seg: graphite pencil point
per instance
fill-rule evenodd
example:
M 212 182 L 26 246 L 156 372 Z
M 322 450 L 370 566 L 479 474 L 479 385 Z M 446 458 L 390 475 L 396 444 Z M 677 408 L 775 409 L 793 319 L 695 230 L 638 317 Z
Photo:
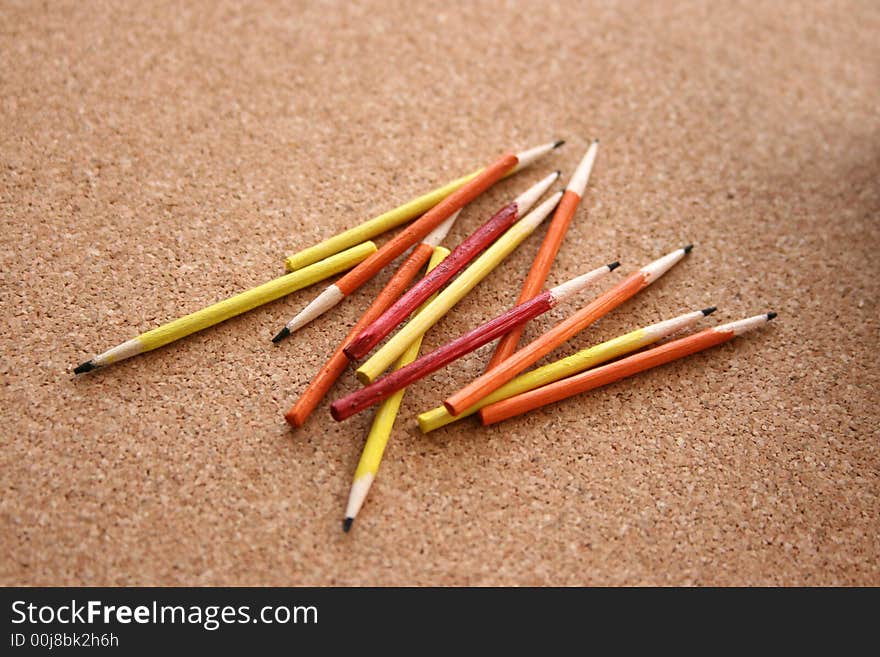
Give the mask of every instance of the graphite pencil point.
M 609 271 L 612 271 L 620 266 L 620 265 L 619 261 L 615 261 L 607 265 L 609 269 Z
M 707 316 L 711 314 L 717 310 L 717 308 L 713 306 L 704 309 L 701 311 L 704 316 Z
M 350 530 L 354 521 L 354 518 L 350 517 L 346 517 L 343 522 L 343 531 L 347 534 Z
M 565 144 L 565 140 L 556 140 L 558 141 L 554 142 L 553 147 L 555 149 L 560 147 Z
M 597 138 L 595 138 L 592 142 L 597 144 L 601 141 Z
M 91 360 L 83 363 L 74 368 L 74 374 L 80 374 L 88 372 L 93 370 L 97 368 Z
M 684 249 L 685 254 L 689 254 L 692 250 L 693 248 L 693 244 L 689 244 L 682 248 Z
M 286 326 L 280 331 L 272 338 L 272 342 L 277 344 L 290 335 L 290 331 Z
M 767 319 L 768 321 L 773 319 L 777 317 L 777 313 L 772 311 L 767 313 Z

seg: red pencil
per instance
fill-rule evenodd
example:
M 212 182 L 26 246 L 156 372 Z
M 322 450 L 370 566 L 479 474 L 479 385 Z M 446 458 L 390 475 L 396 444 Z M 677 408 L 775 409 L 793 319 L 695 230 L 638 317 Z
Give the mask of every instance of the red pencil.
M 492 243 L 531 208 L 561 174 L 557 171 L 547 176 L 501 209 L 452 251 L 447 258 L 405 293 L 379 317 L 362 331 L 343 351 L 351 361 L 359 360 L 368 354 L 370 350 L 388 335 L 414 311 L 421 303 L 444 285 L 456 274 Z
M 482 419 L 484 425 L 492 424 L 546 405 L 620 380 L 638 373 L 690 355 L 728 341 L 775 318 L 777 313 L 771 312 L 704 330 L 700 332 L 633 355 L 617 361 L 500 401 L 483 408 Z
M 424 355 L 408 365 L 392 372 L 364 388 L 334 402 L 331 406 L 331 415 L 339 422 L 389 397 L 396 392 L 482 346 L 550 309 L 583 289 L 603 275 L 615 269 L 620 263 L 614 262 L 572 279 L 512 308 L 491 320 L 428 354 Z

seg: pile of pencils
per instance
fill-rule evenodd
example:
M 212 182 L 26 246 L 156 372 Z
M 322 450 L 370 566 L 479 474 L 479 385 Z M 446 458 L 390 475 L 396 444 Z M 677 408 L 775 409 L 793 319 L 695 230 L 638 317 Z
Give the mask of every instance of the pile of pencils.
M 565 143 L 557 140 L 519 153 L 505 153 L 491 164 L 285 259 L 288 274 L 147 332 L 98 355 L 73 369 L 75 374 L 85 373 L 164 345 L 341 272 L 348 272 L 322 291 L 280 330 L 272 341 L 278 343 L 354 293 L 404 253 L 409 252 L 387 283 L 284 417 L 292 427 L 301 427 L 351 363 L 360 363 L 355 374 L 364 387 L 331 403 L 331 416 L 338 422 L 378 404 L 351 489 L 342 528 L 348 531 L 367 497 L 391 433 L 406 387 L 500 337 L 499 343 L 483 374 L 418 417 L 418 424 L 424 434 L 477 413 L 483 425 L 493 424 L 715 346 L 773 319 L 776 313 L 769 312 L 717 326 L 643 349 L 688 329 L 715 310 L 714 306 L 695 310 L 638 329 L 532 370 L 532 365 L 657 280 L 692 251 L 692 245 L 683 246 L 639 268 L 536 339 L 521 347 L 520 341 L 526 322 L 584 291 L 620 265 L 616 261 L 598 266 L 544 291 L 549 272 L 586 190 L 598 150 L 598 140 L 592 143 L 563 190 L 543 198 L 562 174 L 558 170 L 538 180 L 498 211 L 451 251 L 441 245 L 465 206 L 503 178 L 516 173 L 550 154 Z M 419 355 L 423 336 L 549 217 L 553 217 L 513 307 L 429 353 Z M 407 226 L 378 249 L 371 239 L 408 222 Z

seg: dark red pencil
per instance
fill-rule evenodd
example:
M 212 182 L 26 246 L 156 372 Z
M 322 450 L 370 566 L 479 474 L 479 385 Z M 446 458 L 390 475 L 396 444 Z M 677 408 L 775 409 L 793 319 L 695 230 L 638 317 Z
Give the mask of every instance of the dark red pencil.
M 445 260 L 416 284 L 355 338 L 343 351 L 352 362 L 363 358 L 413 312 L 421 303 L 444 285 L 528 211 L 561 174 L 557 171 L 547 176 L 497 212 L 485 223 L 454 249 Z
M 482 346 L 554 307 L 560 302 L 582 290 L 598 278 L 616 268 L 619 263 L 614 262 L 572 279 L 504 312 L 493 319 L 439 348 L 396 370 L 365 387 L 334 402 L 331 406 L 331 415 L 339 422 L 389 397 L 396 392 Z

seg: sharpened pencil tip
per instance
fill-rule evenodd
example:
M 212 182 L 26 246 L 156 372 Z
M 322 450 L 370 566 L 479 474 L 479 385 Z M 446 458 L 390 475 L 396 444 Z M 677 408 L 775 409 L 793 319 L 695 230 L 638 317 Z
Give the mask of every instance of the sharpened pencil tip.
M 693 244 L 689 244 L 684 247 L 683 248 L 685 254 L 689 254 L 692 250 L 693 248 Z
M 350 517 L 346 517 L 343 522 L 343 531 L 347 534 L 350 530 L 354 521 L 354 518 Z
M 553 147 L 555 149 L 560 147 L 565 144 L 565 140 L 558 140 L 554 142 Z
M 615 261 L 607 265 L 608 269 L 609 267 L 609 271 L 612 271 L 620 266 L 620 265 L 619 261 Z
M 80 374 L 85 373 L 94 370 L 97 366 L 90 360 L 81 364 L 74 368 L 74 374 Z
M 713 306 L 704 309 L 701 311 L 704 316 L 707 316 L 715 312 L 717 308 Z
M 773 319 L 777 317 L 777 313 L 772 311 L 767 313 L 767 319 L 768 321 Z
M 272 342 L 277 344 L 278 343 L 290 335 L 290 330 L 286 326 L 280 331 L 272 338 Z
M 561 176 L 562 173 L 561 170 L 556 170 L 555 173 L 557 177 L 557 178 Z
M 600 140 L 597 138 L 596 137 L 593 141 L 594 144 L 596 144 L 600 143 Z

